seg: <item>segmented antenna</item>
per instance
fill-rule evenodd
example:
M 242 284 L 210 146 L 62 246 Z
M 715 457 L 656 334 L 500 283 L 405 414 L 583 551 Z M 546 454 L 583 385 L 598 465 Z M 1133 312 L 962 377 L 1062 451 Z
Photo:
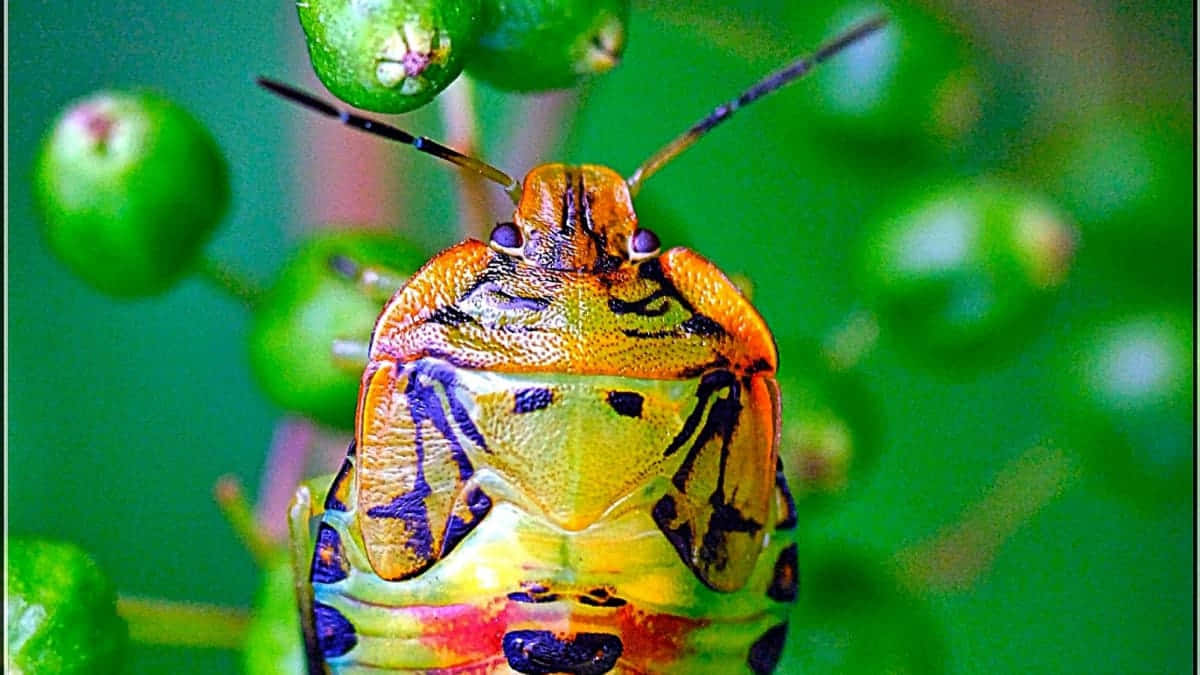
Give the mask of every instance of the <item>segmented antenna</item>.
M 260 76 L 256 83 L 277 95 L 328 116 L 336 118 L 342 123 L 353 128 L 411 146 L 415 149 L 477 173 L 486 179 L 501 185 L 514 204 L 518 203 L 522 190 L 521 184 L 503 171 L 479 159 L 465 155 L 426 137 L 413 135 L 393 126 L 336 107 L 303 91 L 282 83 Z
M 811 55 L 800 58 L 781 69 L 765 77 L 737 97 L 718 107 L 684 133 L 673 140 L 648 159 L 626 179 L 631 195 L 636 195 L 645 179 L 656 172 L 713 128 L 730 117 L 739 109 L 776 90 L 804 76 L 815 66 L 852 44 L 882 28 L 888 21 L 887 17 L 882 15 L 870 19 L 852 28 L 819 48 Z

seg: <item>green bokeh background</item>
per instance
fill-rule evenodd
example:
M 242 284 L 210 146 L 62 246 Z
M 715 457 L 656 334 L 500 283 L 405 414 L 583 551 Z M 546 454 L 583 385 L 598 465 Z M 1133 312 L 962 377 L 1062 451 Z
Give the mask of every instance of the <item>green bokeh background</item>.
M 125 594 L 248 606 L 259 574 L 210 499 L 215 478 L 229 472 L 257 482 L 279 413 L 251 382 L 244 343 L 248 322 L 244 308 L 207 285 L 190 279 L 162 297 L 134 302 L 112 300 L 88 288 L 52 259 L 38 230 L 29 188 L 36 143 L 64 104 L 101 87 L 147 86 L 173 97 L 209 126 L 230 159 L 234 207 L 208 252 L 260 279 L 267 279 L 310 219 L 301 211 L 300 163 L 313 161 L 306 149 L 289 146 L 298 114 L 253 86 L 257 73 L 308 84 L 301 32 L 291 3 L 83 2 L 10 3 L 8 282 L 8 524 L 11 532 L 69 539 L 91 551 Z M 1030 57 L 1005 51 L 1007 33 L 1032 30 L 1054 12 L 989 11 L 987 3 L 958 3 L 952 11 L 980 37 L 972 46 L 998 83 L 978 134 L 931 166 L 879 157 L 833 163 L 798 111 L 812 88 L 802 83 L 746 111 L 647 184 L 643 200 L 679 220 L 656 227 L 668 245 L 684 242 L 755 282 L 755 301 L 785 348 L 796 339 L 825 336 L 859 306 L 852 271 L 858 242 L 876 206 L 930 182 L 991 167 L 1018 176 L 1045 119 L 1072 105 L 1092 105 L 1136 91 L 1175 106 L 1191 120 L 1191 5 L 1171 2 L 1140 9 L 1121 3 L 1065 5 L 1059 21 L 1077 41 L 1099 26 L 1124 38 L 1116 54 L 1079 53 L 1120 61 L 1120 82 L 1094 81 L 1094 72 L 1072 60 L 1071 42 Z M 1194 543 L 1192 498 L 1149 509 L 1115 495 L 1082 468 L 1065 490 L 1003 544 L 992 567 L 969 591 L 925 596 L 950 672 L 1189 672 L 1193 647 Z M 863 487 L 843 504 L 816 513 L 803 529 L 808 547 L 832 540 L 886 557 L 937 532 L 983 494 L 1001 467 L 1037 443 L 1061 444 L 1064 425 L 1052 387 L 1053 369 L 1070 332 L 1094 313 L 1166 300 L 1189 312 L 1191 272 L 1180 268 L 1149 285 L 1130 282 L 1083 245 L 1078 265 L 1030 344 L 994 365 L 960 374 L 931 369 L 885 340 L 861 366 L 877 405 L 882 451 Z M 625 64 L 588 90 L 577 124 L 566 136 L 564 159 L 605 163 L 627 172 L 660 144 L 806 43 L 789 3 L 635 4 Z M 450 174 L 432 161 L 411 178 L 427 186 L 411 205 L 413 238 L 434 250 L 453 239 Z M 229 672 L 239 664 L 234 652 L 134 647 L 128 672 Z M 771 44 L 703 34 L 728 30 L 719 16 L 735 16 Z M 428 109 L 406 119 L 411 130 L 437 136 L 438 120 Z M 515 121 L 501 113 L 485 115 L 485 130 L 494 136 Z M 511 110 L 502 96 L 484 90 L 484 110 Z M 1192 223 L 1178 222 L 1178 240 L 1189 247 Z M 1045 176 L 1024 174 L 1036 190 Z

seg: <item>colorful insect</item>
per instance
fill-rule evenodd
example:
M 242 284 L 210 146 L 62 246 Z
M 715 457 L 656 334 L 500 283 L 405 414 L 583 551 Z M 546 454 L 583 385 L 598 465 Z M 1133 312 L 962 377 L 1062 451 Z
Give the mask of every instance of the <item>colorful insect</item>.
M 391 297 L 376 323 L 360 391 L 355 438 L 321 506 L 301 486 L 291 512 L 294 559 L 311 673 L 399 671 L 437 673 L 769 673 L 778 662 L 798 581 L 796 546 L 788 536 L 796 517 L 776 453 L 781 420 L 775 343 L 763 319 L 724 274 L 697 253 L 678 247 L 660 254 L 658 237 L 639 224 L 631 200 L 645 179 L 740 107 L 798 78 L 820 61 L 884 25 L 875 18 L 761 81 L 651 157 L 626 180 L 605 166 L 548 164 L 534 168 L 521 184 L 489 165 L 423 138 L 344 112 L 287 86 L 261 80 L 271 90 L 358 128 L 400 141 L 473 170 L 502 185 L 517 204 L 513 220 L 494 227 L 488 244 L 470 239 L 435 256 Z

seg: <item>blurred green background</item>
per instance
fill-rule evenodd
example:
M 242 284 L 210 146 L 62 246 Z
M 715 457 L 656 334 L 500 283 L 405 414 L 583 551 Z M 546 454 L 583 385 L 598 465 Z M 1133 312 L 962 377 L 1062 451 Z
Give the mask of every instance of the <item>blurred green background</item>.
M 842 374 L 855 388 L 838 402 L 861 452 L 844 495 L 801 507 L 801 604 L 781 670 L 879 672 L 884 666 L 846 645 L 892 646 L 906 654 L 892 672 L 1189 672 L 1194 643 L 1193 322 L 1193 25 L 1192 3 L 965 3 L 893 6 L 903 35 L 901 67 L 869 56 L 826 70 L 749 108 L 648 182 L 638 202 L 643 224 L 657 230 L 666 245 L 686 244 L 754 282 L 754 299 L 780 342 L 786 408 L 788 378 L 805 380 L 820 345 L 877 325 L 880 337 Z M 85 286 L 49 255 L 29 194 L 32 165 L 41 137 L 67 102 L 104 87 L 151 87 L 185 106 L 212 130 L 231 163 L 234 206 L 207 253 L 266 281 L 302 233 L 319 222 L 305 207 L 331 162 L 304 141 L 304 114 L 254 87 L 258 73 L 314 87 L 294 9 L 289 3 L 82 2 L 9 4 L 8 530 L 71 540 L 93 553 L 124 594 L 248 606 L 260 574 L 212 502 L 212 484 L 227 472 L 257 483 L 279 416 L 250 379 L 246 354 L 247 311 L 214 288 L 190 279 L 159 298 L 118 302 Z M 844 3 L 635 3 L 624 63 L 586 89 L 559 151 L 532 161 L 595 161 L 628 172 L 669 138 L 791 55 L 812 48 L 839 25 Z M 986 338 L 957 351 L 940 349 L 942 323 L 907 330 L 921 306 L 875 317 L 870 259 L 879 229 L 934 194 L 982 179 L 1004 181 L 1048 200 L 1078 234 L 1067 279 L 1016 321 L 986 327 Z M 1104 322 L 1145 315 L 1187 349 L 1173 368 L 1184 384 L 1148 409 L 1105 410 L 1075 377 Z M 419 158 L 405 176 L 404 208 L 389 222 L 432 252 L 456 239 L 451 171 Z M 227 672 L 240 662 L 236 652 L 137 646 L 128 672 Z M 514 97 L 480 89 L 486 157 L 508 170 L 506 132 L 525 123 Z M 864 116 L 838 115 L 839 87 L 863 71 L 896 75 L 880 85 L 891 98 Z M 411 131 L 440 136 L 435 106 L 402 118 Z M 902 586 L 883 603 L 864 588 Z

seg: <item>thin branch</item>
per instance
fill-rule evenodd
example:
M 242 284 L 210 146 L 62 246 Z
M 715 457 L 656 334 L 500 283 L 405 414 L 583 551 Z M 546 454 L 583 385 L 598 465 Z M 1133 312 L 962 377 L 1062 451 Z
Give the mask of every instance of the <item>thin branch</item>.
M 196 275 L 241 303 L 249 309 L 253 309 L 262 295 L 262 290 L 257 283 L 251 280 L 245 275 L 235 270 L 230 266 L 207 256 L 202 256 L 197 263 L 195 270 Z
M 203 604 L 175 602 L 160 599 L 144 598 L 121 595 L 117 601 L 117 611 L 128 623 L 131 640 L 145 644 L 185 647 L 228 649 L 241 649 L 244 643 L 251 615 L 245 609 Z
M 265 568 L 269 566 L 280 549 L 280 544 L 273 540 L 260 526 L 245 495 L 241 482 L 236 477 L 227 475 L 220 478 L 214 489 L 215 500 L 234 531 L 260 567 Z
M 301 417 L 287 416 L 276 423 L 261 481 L 256 510 L 258 527 L 269 536 L 278 541 L 283 541 L 287 536 L 287 509 L 296 487 L 305 477 L 316 431 L 313 423 Z
M 934 536 L 899 552 L 896 557 L 901 580 L 913 590 L 939 592 L 968 590 L 990 569 L 1004 542 L 1060 493 L 1074 473 L 1070 460 L 1062 451 L 1036 447 L 1027 451 L 1004 467 L 991 487 L 979 501 L 969 506 L 955 522 Z

